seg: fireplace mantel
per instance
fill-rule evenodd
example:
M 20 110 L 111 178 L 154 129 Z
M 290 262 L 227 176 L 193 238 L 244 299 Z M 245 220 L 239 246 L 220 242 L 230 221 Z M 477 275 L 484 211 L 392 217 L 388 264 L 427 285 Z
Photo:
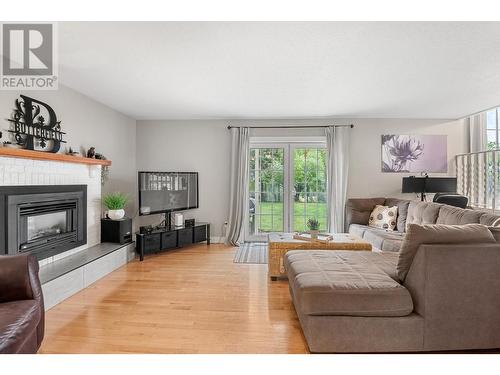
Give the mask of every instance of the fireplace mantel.
M 0 147 L 0 157 L 8 157 L 29 159 L 36 160 L 56 161 L 63 162 L 84 164 L 93 165 L 97 165 L 108 166 L 112 164 L 111 160 L 105 160 L 93 159 L 84 157 L 74 156 L 56 153 L 45 152 L 28 150 L 24 149 L 5 147 Z

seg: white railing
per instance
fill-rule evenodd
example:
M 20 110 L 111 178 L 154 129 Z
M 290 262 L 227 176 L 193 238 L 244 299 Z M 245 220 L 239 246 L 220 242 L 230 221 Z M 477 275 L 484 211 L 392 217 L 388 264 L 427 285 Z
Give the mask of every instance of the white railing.
M 457 192 L 468 197 L 470 206 L 478 208 L 496 210 L 500 210 L 500 193 L 499 189 L 500 163 L 500 149 L 492 150 L 456 155 L 455 159 L 456 165 L 457 187 Z

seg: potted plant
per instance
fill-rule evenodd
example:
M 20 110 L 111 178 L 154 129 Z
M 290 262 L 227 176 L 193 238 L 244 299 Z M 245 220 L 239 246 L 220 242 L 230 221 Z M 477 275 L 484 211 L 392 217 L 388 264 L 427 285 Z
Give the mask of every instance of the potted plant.
M 318 238 L 320 222 L 315 218 L 309 218 L 307 222 L 307 227 L 309 228 L 309 232 L 311 236 L 312 239 L 316 239 Z
M 109 218 L 112 220 L 119 220 L 123 218 L 125 214 L 124 208 L 127 204 L 129 200 L 128 196 L 120 192 L 114 192 L 116 193 L 111 193 L 104 195 L 103 202 L 106 208 L 108 209 L 107 216 Z

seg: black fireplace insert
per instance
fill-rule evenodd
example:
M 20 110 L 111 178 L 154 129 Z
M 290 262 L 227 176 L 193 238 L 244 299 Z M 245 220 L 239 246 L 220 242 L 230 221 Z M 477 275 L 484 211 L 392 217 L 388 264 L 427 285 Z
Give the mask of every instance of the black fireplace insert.
M 87 204 L 86 199 L 87 185 L 66 185 L 44 186 L 8 186 L 0 187 L 0 254 L 8 254 L 29 253 L 33 254 L 40 260 L 85 244 L 87 240 L 87 227 L 86 220 Z

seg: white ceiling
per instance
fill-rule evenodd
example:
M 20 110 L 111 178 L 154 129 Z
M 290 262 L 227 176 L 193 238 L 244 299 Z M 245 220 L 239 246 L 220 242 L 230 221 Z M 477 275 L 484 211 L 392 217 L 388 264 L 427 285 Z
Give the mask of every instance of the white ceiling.
M 276 118 L 349 117 L 456 119 L 500 104 L 500 23 L 463 22 L 457 23 L 372 23 L 368 22 L 350 23 L 221 22 L 99 23 L 66 23 L 59 23 L 59 44 L 60 82 L 136 119 L 209 118 Z

